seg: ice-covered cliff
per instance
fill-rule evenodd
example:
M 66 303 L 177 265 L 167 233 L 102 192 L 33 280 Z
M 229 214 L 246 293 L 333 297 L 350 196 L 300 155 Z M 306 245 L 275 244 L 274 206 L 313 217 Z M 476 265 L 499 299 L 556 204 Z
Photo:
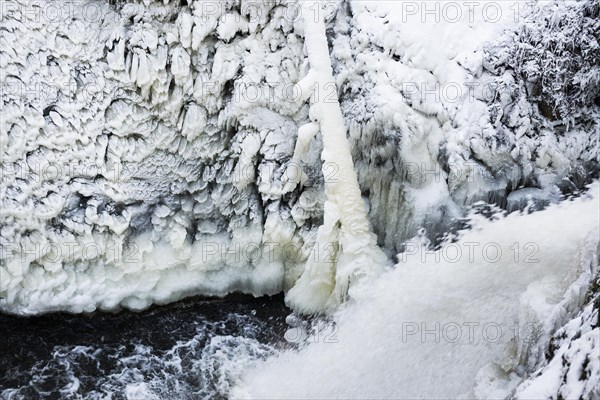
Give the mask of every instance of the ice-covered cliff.
M 342 94 L 342 102 L 354 144 L 354 153 L 360 180 L 371 206 L 370 216 L 383 248 L 398 250 L 403 240 L 414 235 L 420 227 L 426 227 L 431 240 L 443 234 L 467 205 L 481 200 L 511 210 L 522 208 L 523 200 L 532 196 L 539 205 L 557 201 L 561 194 L 574 190 L 599 172 L 598 92 L 600 54 L 598 44 L 600 3 L 596 1 L 554 2 L 483 2 L 468 6 L 462 3 L 419 5 L 409 2 L 349 2 L 334 28 L 336 35 L 332 41 L 332 56 L 339 61 L 337 75 Z
M 497 9 L 461 6 L 460 16 L 441 6 L 428 15 L 406 2 L 349 1 L 325 3 L 310 10 L 326 21 L 334 81 L 303 103 L 295 85 L 309 72 L 302 8 L 294 1 L 168 1 L 93 2 L 67 1 L 60 4 L 12 0 L 3 2 L 0 73 L 2 83 L 0 224 L 0 310 L 24 314 L 63 310 L 77 312 L 124 307 L 138 309 L 195 294 L 222 295 L 230 292 L 273 293 L 293 287 L 311 256 L 321 261 L 337 249 L 335 242 L 315 246 L 318 227 L 322 225 L 327 183 L 339 179 L 339 165 L 321 161 L 322 137 L 318 132 L 297 166 L 293 157 L 298 128 L 310 122 L 309 105 L 338 95 L 370 224 L 382 249 L 392 256 L 423 226 L 432 240 L 454 226 L 470 204 L 483 200 L 514 211 L 533 199 L 540 207 L 584 186 L 598 171 L 598 0 L 538 3 L 539 7 L 505 4 Z M 301 183 L 292 192 L 284 190 L 284 183 L 297 177 Z
M 599 318 L 600 302 L 600 291 L 599 287 L 600 277 L 598 271 L 587 290 L 583 299 L 583 307 L 574 316 L 555 332 L 544 354 L 544 358 L 539 368 L 531 373 L 514 391 L 513 396 L 518 399 L 537 398 L 587 398 L 592 399 L 600 396 L 600 361 L 598 355 L 600 351 L 600 322 Z
M 143 308 L 154 302 L 165 303 L 189 294 L 223 294 L 237 289 L 258 294 L 278 292 L 298 274 L 297 253 L 311 229 L 298 227 L 320 216 L 321 195 L 319 190 L 291 194 L 282 199 L 277 188 L 285 162 L 293 150 L 297 122 L 308 116 L 305 109 L 289 102 L 284 92 L 271 92 L 280 80 L 295 83 L 299 77 L 303 42 L 284 12 L 287 8 L 274 4 L 242 8 L 239 3 L 145 2 L 110 4 L 106 2 L 67 2 L 56 18 L 43 3 L 11 2 L 3 14 L 2 79 L 8 89 L 3 92 L 2 131 L 2 244 L 3 248 L 0 284 L 3 310 L 30 313 L 64 309 L 77 312 L 120 307 Z M 280 255 L 287 243 L 290 255 Z

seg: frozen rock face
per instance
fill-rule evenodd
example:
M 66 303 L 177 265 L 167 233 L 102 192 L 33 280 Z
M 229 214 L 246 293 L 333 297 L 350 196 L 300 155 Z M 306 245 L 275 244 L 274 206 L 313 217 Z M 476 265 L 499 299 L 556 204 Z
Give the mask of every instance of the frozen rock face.
M 322 175 L 320 138 L 313 140 L 301 167 L 306 174 L 303 184 L 291 193 L 282 192 L 282 181 L 290 166 L 298 127 L 309 122 L 308 104 L 298 102 L 292 88 L 307 72 L 303 33 L 296 2 L 198 1 L 65 2 L 59 9 L 41 3 L 13 0 L 3 3 L 0 71 L 2 83 L 0 233 L 0 310 L 23 314 L 63 310 L 77 312 L 124 307 L 138 309 L 195 294 L 220 295 L 236 290 L 257 294 L 272 293 L 291 288 L 311 255 L 317 227 L 323 223 L 324 181 L 335 178 L 336 168 Z M 324 8 L 337 87 L 350 138 L 356 170 L 369 210 L 369 219 L 385 251 L 393 255 L 423 225 L 432 238 L 446 230 L 474 201 L 487 200 L 506 207 L 508 194 L 523 186 L 540 190 L 514 197 L 518 208 L 522 198 L 540 192 L 540 203 L 555 201 L 563 192 L 581 187 L 598 169 L 598 77 L 592 60 L 597 59 L 598 1 L 561 4 L 555 15 L 569 15 L 561 25 L 543 19 L 550 5 L 516 21 L 508 17 L 493 24 L 480 20 L 441 23 L 421 20 L 419 13 L 409 18 L 396 2 L 354 1 L 327 4 Z M 516 67 L 539 60 L 544 46 L 554 49 L 545 56 L 559 68 L 559 57 L 570 57 L 574 63 L 568 74 L 553 74 L 550 82 Z M 560 46 L 535 39 L 578 29 L 579 47 Z M 566 80 L 579 90 L 564 89 L 568 99 L 581 101 L 563 109 L 559 100 L 547 97 L 553 84 Z M 499 86 L 491 98 L 480 88 L 492 85 Z M 558 104 L 559 114 L 547 111 Z M 529 52 L 518 51 L 527 43 Z
M 543 398 L 577 398 L 592 399 L 600 397 L 600 361 L 598 360 L 600 329 L 598 322 L 598 291 L 591 302 L 586 305 L 582 312 L 558 330 L 554 336 L 550 349 L 554 353 L 548 353 L 547 365 L 534 373 L 532 377 L 517 387 L 514 397 L 518 399 Z
M 404 240 L 415 235 L 419 227 L 426 227 L 429 238 L 434 239 L 445 232 L 468 205 L 481 201 L 513 209 L 528 203 L 518 201 L 508 204 L 508 196 L 514 192 L 513 199 L 529 197 L 537 204 L 557 201 L 561 194 L 581 188 L 599 169 L 599 47 L 598 42 L 600 1 L 493 3 L 486 9 L 485 1 L 474 8 L 464 6 L 456 11 L 441 5 L 428 7 L 391 2 L 346 2 L 332 31 L 332 52 L 336 63 L 343 108 L 354 144 L 354 155 L 360 180 L 371 207 L 370 218 L 385 250 L 397 250 Z M 522 187 L 536 190 L 515 194 Z M 492 15 L 488 10 L 502 6 Z
M 287 276 L 301 259 L 294 252 L 300 252 L 308 229 L 300 229 L 305 222 L 320 218 L 321 190 L 290 194 L 283 201 L 277 189 L 285 160 L 291 156 L 297 123 L 308 115 L 305 109 L 289 100 L 282 88 L 297 81 L 304 45 L 282 5 L 154 1 L 111 4 L 103 2 L 67 2 L 56 17 L 43 3 L 9 2 L 2 15 L 2 82 L 6 82 L 2 109 L 2 265 L 0 269 L 0 307 L 6 311 L 30 313 L 65 309 L 76 312 L 119 307 L 139 308 L 195 293 L 222 294 L 238 289 L 258 294 L 282 291 Z M 261 243 L 278 245 L 260 249 Z

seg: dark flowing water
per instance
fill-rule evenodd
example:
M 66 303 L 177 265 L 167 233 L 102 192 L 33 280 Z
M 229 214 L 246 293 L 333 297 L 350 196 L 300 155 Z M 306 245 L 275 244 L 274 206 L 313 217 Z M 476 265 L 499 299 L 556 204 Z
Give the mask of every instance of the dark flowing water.
M 115 314 L 97 313 L 90 315 L 54 314 L 40 317 L 28 318 L 0 315 L 0 400 L 30 399 L 173 399 L 226 398 L 230 386 L 243 370 L 253 363 L 270 355 L 278 348 L 287 346 L 284 337 L 287 326 L 285 318 L 291 311 L 285 307 L 282 296 L 254 298 L 239 295 L 220 300 L 193 299 L 167 306 L 155 307 L 141 313 L 123 312 Z

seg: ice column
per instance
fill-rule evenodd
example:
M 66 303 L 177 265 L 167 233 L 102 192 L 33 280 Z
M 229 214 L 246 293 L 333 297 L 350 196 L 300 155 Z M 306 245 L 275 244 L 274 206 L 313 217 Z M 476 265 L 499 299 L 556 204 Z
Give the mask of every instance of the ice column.
M 305 101 L 317 90 L 317 95 L 311 98 L 310 115 L 312 122 L 300 128 L 293 161 L 301 160 L 309 142 L 320 129 L 323 145 L 322 157 L 324 172 L 327 168 L 325 184 L 326 198 L 324 209 L 324 223 L 318 230 L 316 247 L 307 262 L 304 272 L 295 285 L 286 295 L 286 302 L 296 311 L 303 313 L 315 313 L 334 308 L 359 289 L 358 281 L 364 282 L 366 277 L 378 274 L 387 262 L 386 256 L 377 245 L 375 236 L 370 230 L 365 208 L 354 167 L 343 117 L 337 96 L 322 96 L 331 93 L 331 85 L 335 85 L 322 13 L 313 6 L 319 2 L 304 1 L 302 7 L 306 50 L 310 67 L 307 75 L 297 85 Z M 291 190 L 300 179 L 286 182 L 286 190 Z M 299 178 L 300 174 L 285 174 Z

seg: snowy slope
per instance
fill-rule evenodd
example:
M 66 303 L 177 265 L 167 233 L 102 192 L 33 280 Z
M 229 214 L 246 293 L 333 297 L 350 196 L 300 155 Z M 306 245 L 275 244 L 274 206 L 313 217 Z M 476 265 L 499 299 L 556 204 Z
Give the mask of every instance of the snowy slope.
M 298 128 L 310 121 L 308 103 L 300 103 L 291 89 L 309 72 L 304 50 L 304 33 L 296 2 L 218 2 L 151 0 L 124 2 L 69 3 L 58 13 L 40 3 L 14 0 L 3 2 L 0 71 L 2 82 L 0 224 L 0 310 L 28 314 L 62 310 L 77 312 L 125 307 L 138 309 L 195 294 L 222 295 L 235 290 L 262 295 L 292 288 L 313 253 L 318 227 L 322 225 L 326 180 L 336 179 L 337 167 L 321 164 L 321 134 L 313 140 L 300 163 L 307 179 L 292 192 L 282 190 L 292 159 Z M 591 105 L 565 124 L 538 113 L 537 103 L 524 92 L 524 79 L 506 62 L 520 44 L 511 34 L 527 26 L 541 33 L 571 28 L 545 24 L 536 11 L 515 21 L 512 9 L 502 9 L 502 18 L 491 23 L 478 10 L 472 23 L 467 11 L 456 21 L 421 20 L 420 13 L 407 15 L 403 2 L 345 1 L 324 6 L 337 89 L 352 148 L 352 153 L 370 222 L 383 250 L 393 256 L 423 225 L 431 239 L 445 231 L 474 201 L 483 200 L 518 209 L 531 196 L 541 205 L 556 201 L 562 192 L 582 187 L 598 169 L 598 113 L 593 101 L 599 82 L 590 74 L 583 90 Z M 465 86 L 497 80 L 511 88 L 490 100 Z M 582 15 L 581 6 L 599 1 L 563 3 L 559 15 Z M 585 49 L 595 51 L 591 38 Z M 459 87 L 459 98 L 449 93 Z

